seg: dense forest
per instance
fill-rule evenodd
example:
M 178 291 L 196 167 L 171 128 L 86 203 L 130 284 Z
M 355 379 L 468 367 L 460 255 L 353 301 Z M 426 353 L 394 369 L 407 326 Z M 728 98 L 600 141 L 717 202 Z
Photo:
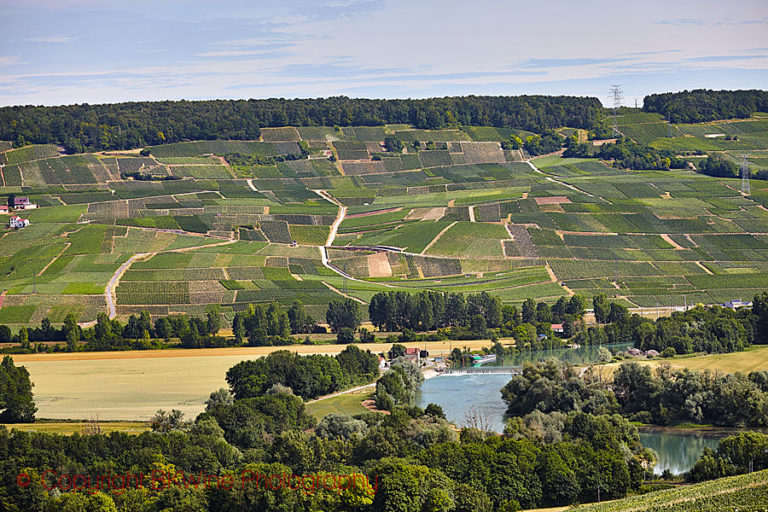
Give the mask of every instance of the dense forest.
M 17 145 L 27 143 L 63 145 L 69 152 L 127 149 L 190 140 L 232 139 L 239 140 L 258 140 L 261 127 L 298 126 L 345 126 L 356 125 L 375 126 L 387 123 L 403 123 L 426 129 L 439 129 L 448 126 L 473 125 L 517 128 L 537 132 L 564 126 L 590 129 L 597 125 L 602 115 L 602 107 L 596 98 L 561 96 L 469 96 L 422 99 L 390 100 L 356 99 L 341 97 L 310 99 L 283 99 L 138 102 L 96 105 L 84 104 L 52 107 L 36 106 L 17 106 L 0 108 L 0 140 L 14 141 Z
M 644 112 L 656 112 L 668 117 L 672 123 L 694 123 L 733 118 L 748 118 L 755 112 L 768 112 L 768 91 L 755 90 L 720 91 L 701 89 L 676 93 L 651 94 L 644 98 L 643 107 Z

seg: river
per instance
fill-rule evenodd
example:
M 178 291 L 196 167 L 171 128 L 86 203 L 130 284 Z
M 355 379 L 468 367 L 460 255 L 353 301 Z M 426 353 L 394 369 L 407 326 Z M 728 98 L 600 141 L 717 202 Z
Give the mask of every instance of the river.
M 511 379 L 512 374 L 476 373 L 458 373 L 441 375 L 425 381 L 416 395 L 416 404 L 422 407 L 434 402 L 442 407 L 448 419 L 460 426 L 468 425 L 468 415 L 475 411 L 479 412 L 487 421 L 490 429 L 497 432 L 502 432 L 504 428 L 506 406 L 501 397 L 500 389 Z M 643 427 L 640 432 L 640 439 L 643 445 L 653 449 L 658 453 L 659 461 L 655 468 L 656 474 L 668 469 L 674 474 L 679 474 L 690 469 L 706 446 L 716 450 L 720 439 L 734 432 L 722 430 L 701 431 Z M 525 361 L 534 361 L 553 357 L 576 364 L 585 364 L 597 360 L 597 347 L 586 347 L 578 349 L 561 349 L 549 351 L 530 351 L 511 357 L 507 357 L 498 365 L 503 367 L 520 365 Z M 627 349 L 628 345 L 606 346 L 614 351 Z

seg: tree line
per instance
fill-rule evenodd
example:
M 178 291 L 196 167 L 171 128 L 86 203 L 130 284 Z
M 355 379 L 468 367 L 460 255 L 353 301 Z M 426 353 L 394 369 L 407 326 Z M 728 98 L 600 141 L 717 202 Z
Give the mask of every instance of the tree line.
M 665 425 L 686 422 L 732 427 L 768 426 L 768 371 L 758 371 L 745 374 L 718 374 L 707 371 L 674 370 L 666 362 L 653 371 L 647 365 L 631 362 L 621 364 L 613 375 L 612 380 L 604 379 L 599 367 L 592 367 L 580 375 L 575 367 L 553 360 L 534 364 L 526 362 L 521 374 L 512 378 L 501 390 L 502 397 L 508 407 L 507 414 L 521 416 L 537 411 L 544 413 L 579 411 L 592 414 L 620 414 L 632 421 Z
M 94 327 L 84 328 L 78 325 L 78 316 L 73 313 L 67 314 L 61 327 L 56 328 L 46 316 L 39 327 L 22 327 L 15 336 L 7 325 L 0 325 L 0 343 L 19 343 L 19 347 L 10 350 L 32 351 L 45 349 L 38 342 L 66 342 L 64 349 L 69 351 L 82 350 L 90 351 L 159 349 L 168 347 L 170 339 L 178 339 L 182 348 L 208 348 L 241 345 L 246 342 L 253 346 L 270 345 L 286 345 L 298 342 L 291 334 L 304 334 L 312 332 L 327 332 L 325 328 L 319 326 L 304 309 L 302 302 L 297 300 L 288 308 L 277 302 L 269 303 L 249 304 L 245 310 L 235 314 L 232 324 L 234 337 L 229 338 L 217 334 L 224 324 L 223 316 L 218 305 L 208 306 L 205 316 L 198 316 L 181 314 L 153 317 L 146 311 L 130 315 L 125 323 L 116 318 L 111 320 L 106 313 L 98 313 Z M 58 345 L 47 350 L 59 350 Z
M 85 104 L 49 107 L 41 106 L 16 106 L 0 108 L 0 140 L 14 141 L 17 146 L 29 143 L 62 145 L 70 152 L 130 149 L 189 140 L 210 140 L 217 139 L 254 140 L 259 138 L 261 127 L 302 126 L 379 126 L 385 124 L 410 124 L 422 129 L 434 129 L 472 125 L 515 128 L 538 132 L 563 126 L 568 126 L 588 129 L 597 124 L 602 116 L 602 106 L 596 98 L 564 96 L 476 96 L 389 100 L 355 99 L 341 96 L 315 99 L 286 99 L 134 102 L 96 105 Z
M 368 307 L 370 320 L 379 330 L 400 331 L 408 329 L 416 331 L 425 331 L 449 327 L 467 329 L 471 332 L 484 332 L 487 328 L 502 329 L 507 333 L 524 323 L 533 324 L 572 322 L 580 319 L 586 309 L 587 301 L 583 296 L 575 295 L 568 299 L 561 297 L 551 306 L 545 302 L 537 302 L 529 298 L 523 303 L 521 308 L 511 305 L 503 305 L 500 297 L 483 292 L 477 294 L 447 293 L 426 290 L 414 293 L 399 291 L 379 292 L 372 297 Z
M 758 90 L 719 90 L 699 89 L 674 93 L 650 94 L 643 99 L 643 111 L 648 112 L 657 112 L 668 118 L 673 123 L 694 123 L 733 118 L 748 118 L 755 112 L 768 112 L 768 91 Z
M 645 351 L 653 349 L 664 355 L 688 354 L 696 352 L 717 353 L 740 351 L 753 344 L 768 344 L 768 291 L 753 298 L 753 308 L 740 308 L 736 310 L 719 306 L 697 306 L 687 310 L 673 312 L 670 316 L 651 319 L 641 317 L 637 314 L 630 315 L 624 306 L 606 301 L 603 294 L 593 297 L 593 305 L 596 321 L 604 326 L 593 326 L 575 334 L 573 342 L 584 345 L 612 343 L 632 343 L 637 348 Z
M 157 316 L 153 319 L 147 311 L 130 315 L 126 323 L 108 317 L 107 313 L 99 313 L 94 327 L 83 328 L 78 325 L 78 317 L 73 313 L 68 314 L 60 328 L 53 326 L 48 318 L 42 319 L 40 327 L 24 327 L 14 336 L 8 326 L 0 325 L 0 343 L 17 343 L 21 346 L 3 350 L 19 352 L 45 349 L 39 342 L 67 342 L 63 350 L 138 350 L 167 348 L 171 339 L 178 339 L 182 348 L 205 348 L 247 345 L 254 346 L 278 346 L 298 343 L 297 335 L 328 332 L 305 309 L 301 301 L 296 300 L 288 308 L 278 302 L 251 304 L 235 314 L 231 323 L 233 337 L 224 337 L 217 334 L 224 323 L 219 306 L 210 306 L 203 317 L 184 315 Z M 562 337 L 568 338 L 582 328 L 581 320 L 589 301 L 584 296 L 560 297 L 553 305 L 528 299 L 520 307 L 502 304 L 501 299 L 486 292 L 476 294 L 446 293 L 428 290 L 419 292 L 379 292 L 373 296 L 368 306 L 369 317 L 376 328 L 392 332 L 401 331 L 401 336 L 388 336 L 386 342 L 430 341 L 514 337 L 519 345 L 534 348 L 553 348 L 540 340 L 539 334 L 553 341 L 552 323 L 563 323 Z M 339 343 L 369 343 L 377 341 L 375 334 L 359 327 L 365 315 L 361 303 L 349 298 L 330 300 L 324 317 Z M 60 350 L 58 345 L 47 350 Z
M 566 139 L 566 148 L 562 157 L 577 158 L 596 158 L 612 162 L 613 167 L 625 169 L 639 169 L 658 170 L 683 169 L 687 167 L 687 162 L 682 158 L 677 157 L 675 152 L 668 150 L 661 150 L 645 145 L 639 144 L 624 137 L 618 137 L 615 143 L 607 143 L 597 147 L 583 143 L 579 143 L 576 137 L 572 136 Z
M 739 178 L 741 174 L 741 167 L 734 162 L 719 154 L 711 154 L 699 164 L 697 169 L 700 173 L 714 177 L 731 178 Z M 762 169 L 754 172 L 750 171 L 750 177 L 754 179 L 764 180 L 768 180 L 768 169 Z

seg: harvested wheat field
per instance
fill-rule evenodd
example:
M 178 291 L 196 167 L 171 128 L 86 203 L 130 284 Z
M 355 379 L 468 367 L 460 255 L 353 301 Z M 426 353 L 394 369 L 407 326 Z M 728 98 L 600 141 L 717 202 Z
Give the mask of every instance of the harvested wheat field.
M 159 409 L 179 409 L 190 419 L 204 409 L 204 402 L 212 391 L 226 386 L 225 375 L 229 368 L 241 361 L 263 356 L 276 350 L 285 349 L 302 354 L 338 354 L 346 345 L 324 345 L 296 345 L 285 347 L 250 347 L 207 349 L 187 349 L 152 351 L 102 352 L 16 355 L 14 361 L 28 368 L 34 385 L 34 399 L 38 408 L 37 416 L 41 418 L 68 419 L 147 420 Z M 434 355 L 449 354 L 449 343 L 427 342 L 427 347 Z M 392 344 L 374 343 L 363 346 L 376 354 L 388 350 Z M 486 339 L 453 344 L 477 349 L 490 344 Z M 423 343 L 406 343 L 410 347 L 424 347 Z

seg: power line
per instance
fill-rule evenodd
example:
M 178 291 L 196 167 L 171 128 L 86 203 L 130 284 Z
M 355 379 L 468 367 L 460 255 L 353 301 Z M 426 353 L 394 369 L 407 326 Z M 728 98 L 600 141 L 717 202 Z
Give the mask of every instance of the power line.
M 618 129 L 618 125 L 619 109 L 621 106 L 623 99 L 622 95 L 623 91 L 620 84 L 616 84 L 611 86 L 610 92 L 612 100 L 612 125 L 613 133 L 617 136 L 621 135 Z
M 748 168 L 747 163 L 746 155 L 742 155 L 742 166 L 741 171 L 742 183 L 741 190 L 744 195 L 749 195 L 751 194 L 749 178 L 750 172 Z

